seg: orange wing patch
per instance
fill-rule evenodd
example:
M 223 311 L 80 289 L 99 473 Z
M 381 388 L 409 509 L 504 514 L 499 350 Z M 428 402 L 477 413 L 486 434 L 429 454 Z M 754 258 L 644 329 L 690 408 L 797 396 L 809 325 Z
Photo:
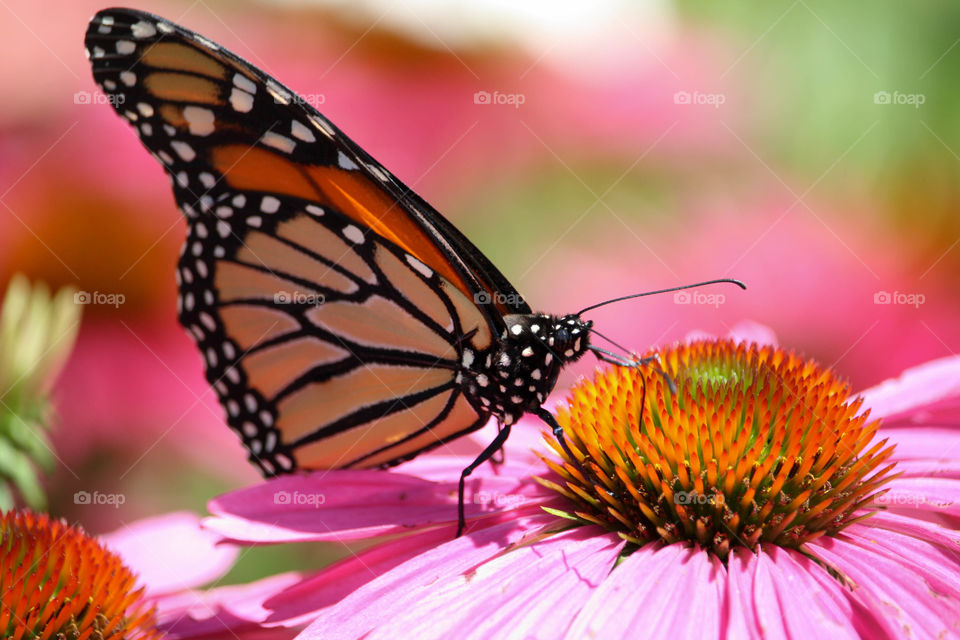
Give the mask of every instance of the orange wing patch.
M 466 295 L 472 295 L 464 280 L 449 263 L 430 239 L 387 194 L 360 172 L 331 167 L 298 164 L 281 155 L 265 149 L 240 145 L 227 145 L 214 148 L 211 153 L 211 162 L 232 188 L 242 191 L 277 192 L 331 206 L 353 220 L 396 244 L 451 282 Z

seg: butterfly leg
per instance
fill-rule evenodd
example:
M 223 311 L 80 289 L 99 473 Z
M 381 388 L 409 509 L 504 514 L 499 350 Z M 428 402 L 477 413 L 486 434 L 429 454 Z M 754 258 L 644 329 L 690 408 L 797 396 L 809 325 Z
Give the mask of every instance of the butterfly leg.
M 557 421 L 555 417 L 548 411 L 542 407 L 539 407 L 533 412 L 549 426 L 569 460 L 580 467 L 578 460 L 569 448 L 565 439 L 562 426 Z M 581 472 L 583 471 L 581 466 Z
M 491 464 L 497 466 L 501 465 L 505 463 L 505 448 L 501 447 L 498 451 L 493 454 L 490 459 Z M 498 424 L 498 429 L 502 430 L 503 426 Z
M 456 537 L 461 536 L 465 528 L 465 506 L 464 499 L 466 478 L 479 466 L 488 460 L 501 448 L 508 437 L 511 429 L 510 425 L 504 425 L 499 431 L 497 435 L 491 443 L 485 448 L 475 460 L 462 471 L 459 483 L 458 502 L 458 526 Z

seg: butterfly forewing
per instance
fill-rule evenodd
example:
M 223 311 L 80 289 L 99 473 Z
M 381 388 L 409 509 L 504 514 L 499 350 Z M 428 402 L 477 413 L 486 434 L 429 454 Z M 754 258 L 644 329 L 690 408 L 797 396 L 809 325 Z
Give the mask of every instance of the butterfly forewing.
M 188 223 L 188 234 L 178 266 L 179 316 L 203 352 L 207 376 L 254 460 L 268 474 L 299 468 L 391 465 L 483 425 L 489 414 L 462 394 L 462 364 L 489 350 L 504 327 L 502 312 L 524 313 L 530 311 L 498 271 L 445 220 L 289 90 L 206 39 L 144 13 L 110 9 L 93 18 L 86 40 L 97 82 L 171 176 L 176 200 Z

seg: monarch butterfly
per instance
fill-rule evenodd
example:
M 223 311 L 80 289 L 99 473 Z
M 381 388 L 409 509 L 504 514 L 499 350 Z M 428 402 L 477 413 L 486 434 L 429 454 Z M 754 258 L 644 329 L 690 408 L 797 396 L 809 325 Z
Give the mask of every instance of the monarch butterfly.
M 561 427 L 542 406 L 563 367 L 592 350 L 602 360 L 636 367 L 636 362 L 590 344 L 592 322 L 580 316 L 598 304 L 565 316 L 535 313 L 502 274 L 453 225 L 307 103 L 282 84 L 205 37 L 150 14 L 128 9 L 107 9 L 91 19 L 85 42 L 95 81 L 169 175 L 178 207 L 187 221 L 188 233 L 178 264 L 178 316 L 203 354 L 206 375 L 254 464 L 267 476 L 304 469 L 385 467 L 396 464 L 484 426 L 492 416 L 502 425 L 497 437 L 460 476 L 458 534 L 464 529 L 463 495 L 466 476 L 500 449 L 517 419 L 530 411 L 549 423 L 563 444 Z

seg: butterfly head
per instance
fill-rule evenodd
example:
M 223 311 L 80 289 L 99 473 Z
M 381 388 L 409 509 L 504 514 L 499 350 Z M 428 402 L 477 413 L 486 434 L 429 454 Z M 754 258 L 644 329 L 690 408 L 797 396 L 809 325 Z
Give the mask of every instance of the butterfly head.
M 589 332 L 593 324 L 591 320 L 583 320 L 579 315 L 571 314 L 555 318 L 552 330 L 552 340 L 548 339 L 548 343 L 559 358 L 565 363 L 578 360 L 589 348 Z

